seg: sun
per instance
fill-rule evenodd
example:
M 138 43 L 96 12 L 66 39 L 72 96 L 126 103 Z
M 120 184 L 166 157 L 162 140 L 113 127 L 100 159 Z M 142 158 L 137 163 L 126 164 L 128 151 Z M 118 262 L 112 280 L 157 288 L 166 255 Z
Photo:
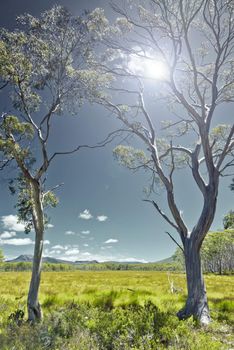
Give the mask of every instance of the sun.
M 166 66 L 162 61 L 154 60 L 146 60 L 144 63 L 144 69 L 147 77 L 153 78 L 154 79 L 163 80 L 167 77 L 168 73 L 168 70 Z
M 162 80 L 166 80 L 168 76 L 169 72 L 167 65 L 161 60 L 155 59 L 157 58 L 146 56 L 148 57 L 143 57 L 136 55 L 131 55 L 129 60 L 128 63 L 128 68 L 132 74 L 138 74 L 144 77 L 149 79 Z

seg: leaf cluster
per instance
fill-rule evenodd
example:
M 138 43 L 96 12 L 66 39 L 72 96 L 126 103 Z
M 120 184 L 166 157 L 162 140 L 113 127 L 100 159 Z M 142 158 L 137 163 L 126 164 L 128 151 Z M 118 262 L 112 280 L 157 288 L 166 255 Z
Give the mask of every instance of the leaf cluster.
M 122 165 L 130 169 L 135 170 L 138 168 L 142 167 L 146 168 L 146 167 L 150 160 L 147 158 L 145 153 L 143 150 L 137 149 L 134 148 L 129 146 L 119 145 L 113 151 L 114 156 L 120 163 Z

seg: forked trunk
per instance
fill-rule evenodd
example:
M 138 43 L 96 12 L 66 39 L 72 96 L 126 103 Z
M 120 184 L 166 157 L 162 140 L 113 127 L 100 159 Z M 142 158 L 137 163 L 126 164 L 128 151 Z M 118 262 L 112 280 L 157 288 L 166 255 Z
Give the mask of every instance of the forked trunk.
M 185 243 L 184 246 L 185 261 L 187 282 L 187 288 L 188 294 L 186 303 L 184 308 L 177 313 L 178 318 L 181 320 L 189 318 L 191 315 L 196 320 L 202 325 L 206 325 L 210 323 L 210 314 L 208 306 L 206 290 L 201 267 L 200 251 L 200 247 L 195 244 L 191 238 L 188 238 Z
M 28 321 L 33 322 L 42 320 L 42 312 L 38 297 L 40 284 L 41 275 L 42 257 L 43 248 L 44 228 L 44 220 L 42 203 L 41 198 L 40 188 L 39 184 L 36 182 L 31 185 L 32 190 L 33 206 L 33 220 L 35 232 L 35 245 L 34 252 L 32 273 L 27 303 L 28 311 Z

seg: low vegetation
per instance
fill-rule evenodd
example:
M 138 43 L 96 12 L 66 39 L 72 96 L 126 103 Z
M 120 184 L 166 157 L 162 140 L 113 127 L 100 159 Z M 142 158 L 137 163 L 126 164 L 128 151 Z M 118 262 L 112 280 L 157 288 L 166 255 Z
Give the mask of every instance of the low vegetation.
M 1 350 L 40 350 L 44 349 L 69 350 L 95 350 L 99 349 L 108 350 L 133 349 L 137 350 L 160 349 L 192 349 L 196 350 L 213 349 L 230 349 L 234 346 L 232 334 L 232 327 L 234 323 L 234 294 L 232 288 L 233 276 L 222 276 L 206 275 L 206 280 L 212 317 L 214 321 L 204 329 L 195 324 L 191 319 L 181 323 L 175 315 L 178 308 L 182 306 L 186 297 L 186 282 L 184 274 L 146 271 L 67 271 L 58 273 L 50 272 L 42 273 L 41 296 L 42 304 L 45 316 L 43 323 L 31 325 L 26 322 L 26 309 L 27 287 L 30 277 L 30 272 L 0 272 L 0 279 L 1 310 L 0 317 L 0 338 Z
M 106 262 L 102 263 L 67 264 L 53 263 L 43 263 L 43 271 L 73 271 L 77 270 L 92 271 L 101 271 L 110 270 L 117 271 L 121 270 L 140 271 L 183 271 L 183 266 L 179 263 L 175 262 L 167 263 L 143 263 L 145 264 L 139 263 L 134 264 L 120 263 L 111 263 Z M 32 271 L 32 263 L 28 262 L 18 262 L 14 263 L 8 262 L 0 263 L 0 271 L 6 271 L 4 272 L 15 271 Z

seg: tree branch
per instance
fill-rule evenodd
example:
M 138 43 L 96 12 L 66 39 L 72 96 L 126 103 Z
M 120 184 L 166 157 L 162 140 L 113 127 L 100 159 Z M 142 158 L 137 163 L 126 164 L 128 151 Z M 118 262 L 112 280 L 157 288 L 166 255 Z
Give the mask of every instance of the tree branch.
M 160 215 L 174 228 L 178 231 L 178 226 L 169 219 L 167 215 L 163 212 L 154 200 L 149 200 L 145 199 L 142 201 L 146 202 L 150 202 L 149 203 L 153 204 L 153 205 Z
M 169 232 L 165 231 L 165 233 L 169 235 L 169 236 L 172 240 L 182 251 L 184 254 L 184 249 L 182 247 L 173 237 Z
M 53 159 L 57 156 L 60 155 L 67 155 L 72 154 L 77 152 L 81 149 L 85 148 L 89 149 L 102 148 L 113 141 L 116 137 L 120 136 L 120 133 L 125 132 L 129 132 L 129 130 L 123 129 L 119 129 L 115 131 L 108 134 L 108 135 L 104 140 L 99 142 L 95 145 L 80 145 L 73 149 L 69 151 L 56 152 L 48 159 L 49 165 Z

